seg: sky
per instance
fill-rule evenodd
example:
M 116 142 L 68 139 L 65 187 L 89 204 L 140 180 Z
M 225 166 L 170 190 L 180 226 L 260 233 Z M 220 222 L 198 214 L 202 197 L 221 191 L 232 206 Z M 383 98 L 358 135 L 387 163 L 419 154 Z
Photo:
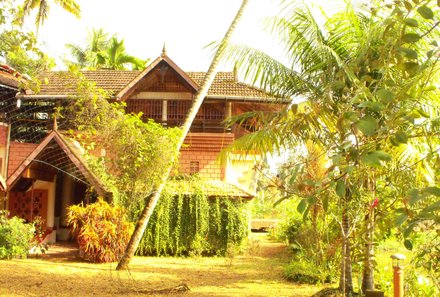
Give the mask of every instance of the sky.
M 207 71 L 213 55 L 212 50 L 205 47 L 211 43 L 222 39 L 241 4 L 241 0 L 126 0 L 122 1 L 110 0 L 76 0 L 81 8 L 81 18 L 76 18 L 59 8 L 51 1 L 51 8 L 48 19 L 39 30 L 39 38 L 43 43 L 43 49 L 57 61 L 58 69 L 62 69 L 61 60 L 69 56 L 65 44 L 70 43 L 84 45 L 87 37 L 87 32 L 92 28 L 102 28 L 109 33 L 124 39 L 127 53 L 140 58 L 153 60 L 160 55 L 165 43 L 168 56 L 180 67 L 185 71 Z M 276 15 L 280 11 L 279 0 L 251 0 L 244 15 L 233 36 L 232 42 L 245 44 L 265 51 L 277 58 L 282 59 L 282 52 L 267 30 L 264 30 L 264 18 Z M 319 5 L 323 5 L 331 8 L 329 3 L 336 1 L 313 0 Z M 219 70 L 231 71 L 232 65 L 222 64 Z

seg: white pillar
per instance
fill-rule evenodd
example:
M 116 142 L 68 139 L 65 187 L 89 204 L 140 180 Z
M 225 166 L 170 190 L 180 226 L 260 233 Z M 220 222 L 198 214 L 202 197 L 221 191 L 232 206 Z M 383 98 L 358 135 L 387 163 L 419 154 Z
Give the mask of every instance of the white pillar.
M 167 100 L 163 100 L 162 109 L 162 122 L 163 124 L 167 123 Z

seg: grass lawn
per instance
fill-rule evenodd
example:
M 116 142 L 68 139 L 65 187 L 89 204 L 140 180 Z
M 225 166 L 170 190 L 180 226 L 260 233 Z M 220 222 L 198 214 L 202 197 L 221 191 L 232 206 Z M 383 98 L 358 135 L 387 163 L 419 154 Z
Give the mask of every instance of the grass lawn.
M 168 296 L 172 295 L 205 296 L 310 296 L 322 288 L 318 286 L 309 286 L 292 284 L 282 279 L 282 267 L 289 262 L 289 256 L 283 244 L 269 241 L 265 234 L 254 234 L 250 251 L 245 255 L 225 257 L 203 258 L 136 257 L 131 264 L 130 271 L 119 272 L 114 270 L 116 263 L 108 264 L 92 264 L 79 261 L 72 252 L 69 256 L 51 255 L 44 255 L 39 258 L 4 260 L 0 262 L 0 296 L 140 296 Z M 191 290 L 180 294 L 172 293 L 155 293 L 154 290 L 169 289 L 181 284 L 186 284 Z

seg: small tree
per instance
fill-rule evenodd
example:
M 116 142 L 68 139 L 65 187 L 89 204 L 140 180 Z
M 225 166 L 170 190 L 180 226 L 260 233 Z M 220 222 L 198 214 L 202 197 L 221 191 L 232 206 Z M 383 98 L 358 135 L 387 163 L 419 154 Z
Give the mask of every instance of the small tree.
M 177 139 L 180 135 L 180 130 L 176 128 L 166 128 L 152 121 L 143 122 L 140 114 L 126 114 L 122 104 L 108 102 L 106 93 L 96 88 L 94 84 L 88 81 L 79 73 L 70 74 L 78 77 L 78 97 L 70 101 L 70 105 L 61 111 L 65 126 L 70 128 L 71 135 L 83 145 L 87 152 L 86 156 L 89 164 L 93 170 L 113 193 L 114 202 L 127 208 L 129 217 L 132 221 L 137 218 L 139 210 L 143 208 L 145 195 L 149 195 L 157 184 L 166 168 L 173 165 L 171 157 L 178 153 L 175 150 Z

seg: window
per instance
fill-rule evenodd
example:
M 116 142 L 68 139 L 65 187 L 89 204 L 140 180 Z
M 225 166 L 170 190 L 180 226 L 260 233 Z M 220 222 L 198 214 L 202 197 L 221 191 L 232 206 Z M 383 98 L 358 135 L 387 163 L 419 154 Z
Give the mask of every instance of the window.
M 194 174 L 198 173 L 200 169 L 199 168 L 199 161 L 190 161 L 190 174 Z

